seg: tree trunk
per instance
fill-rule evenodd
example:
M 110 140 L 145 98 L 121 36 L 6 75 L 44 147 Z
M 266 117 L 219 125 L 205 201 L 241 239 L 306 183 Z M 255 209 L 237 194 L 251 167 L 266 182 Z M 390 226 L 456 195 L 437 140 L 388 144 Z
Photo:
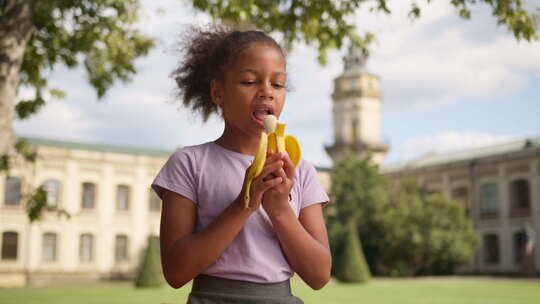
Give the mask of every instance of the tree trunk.
M 23 58 L 26 45 L 34 29 L 32 18 L 32 8 L 35 0 L 5 0 L 0 2 L 0 13 L 1 11 L 0 20 L 0 156 L 5 154 L 14 155 L 14 145 L 16 138 L 12 125 L 14 119 L 15 111 L 14 103 L 16 97 L 20 79 L 20 68 Z

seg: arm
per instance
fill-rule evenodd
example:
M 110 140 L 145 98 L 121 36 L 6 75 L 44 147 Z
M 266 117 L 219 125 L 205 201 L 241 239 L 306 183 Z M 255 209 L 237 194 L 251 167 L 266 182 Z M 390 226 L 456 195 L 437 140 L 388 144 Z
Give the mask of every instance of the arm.
M 294 166 L 287 155 L 282 155 L 283 167 L 278 170 L 276 175 L 283 178 L 283 182 L 265 192 L 263 199 L 263 205 L 272 222 L 283 251 L 291 266 L 309 286 L 315 289 L 320 289 L 329 281 L 331 268 L 331 256 L 327 233 L 322 212 L 322 204 L 314 204 L 304 208 L 300 212 L 298 219 L 288 202 L 288 196 L 293 186 L 294 180 Z
M 227 208 L 209 225 L 199 232 L 194 232 L 196 217 L 196 205 L 188 199 L 176 193 L 164 189 L 160 237 L 162 267 L 167 281 L 173 288 L 178 288 L 184 285 L 211 265 L 221 254 L 238 234 L 253 211 L 259 207 L 263 192 L 269 188 L 281 182 L 281 177 L 275 177 L 263 182 L 265 177 L 278 168 L 281 164 L 271 159 L 266 164 L 260 176 L 253 181 L 251 192 L 250 208 L 244 210 L 243 195 L 243 190 L 235 201 Z
M 298 220 L 290 206 L 287 211 L 271 218 L 275 230 L 284 252 L 291 266 L 310 287 L 316 290 L 321 289 L 330 280 L 331 262 L 331 255 L 328 242 L 328 238 L 323 216 L 321 204 L 315 204 L 301 209 Z

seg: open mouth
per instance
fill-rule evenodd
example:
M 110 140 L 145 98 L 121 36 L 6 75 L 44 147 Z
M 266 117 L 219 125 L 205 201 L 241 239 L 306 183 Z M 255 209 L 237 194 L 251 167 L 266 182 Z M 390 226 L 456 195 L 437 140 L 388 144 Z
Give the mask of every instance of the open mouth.
M 268 115 L 272 115 L 274 114 L 272 110 L 268 108 L 264 109 L 259 109 L 252 112 L 252 115 L 254 119 L 255 120 L 262 125 L 263 125 L 264 121 L 264 117 Z

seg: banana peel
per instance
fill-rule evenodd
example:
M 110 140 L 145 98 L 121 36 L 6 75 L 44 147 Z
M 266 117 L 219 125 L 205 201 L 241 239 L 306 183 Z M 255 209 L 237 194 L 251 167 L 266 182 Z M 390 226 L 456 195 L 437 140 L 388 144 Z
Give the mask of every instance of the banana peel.
M 267 115 L 264 121 L 265 131 L 261 132 L 261 136 L 257 153 L 256 154 L 254 160 L 247 173 L 246 184 L 244 196 L 244 207 L 247 208 L 249 207 L 250 192 L 252 181 L 261 173 L 265 163 L 267 152 L 277 153 L 275 152 L 287 153 L 296 168 L 301 158 L 301 149 L 299 144 L 295 137 L 291 135 L 285 135 L 285 130 L 286 124 L 277 122 L 277 118 L 273 115 Z

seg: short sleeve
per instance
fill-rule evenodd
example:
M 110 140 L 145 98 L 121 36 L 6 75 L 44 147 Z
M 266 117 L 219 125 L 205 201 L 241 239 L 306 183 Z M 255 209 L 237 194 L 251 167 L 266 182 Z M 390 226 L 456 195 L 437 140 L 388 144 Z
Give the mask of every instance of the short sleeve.
M 152 188 L 161 199 L 163 199 L 163 189 L 165 189 L 179 194 L 189 199 L 194 203 L 198 203 L 197 194 L 196 161 L 194 156 L 189 149 L 184 148 L 172 154 L 157 175 L 152 183 Z
M 321 185 L 319 177 L 315 168 L 312 164 L 304 160 L 303 161 L 303 166 L 301 176 L 301 189 L 302 193 L 301 196 L 300 209 L 304 208 L 317 203 L 323 203 L 323 207 L 329 202 L 329 198 L 322 185 Z

